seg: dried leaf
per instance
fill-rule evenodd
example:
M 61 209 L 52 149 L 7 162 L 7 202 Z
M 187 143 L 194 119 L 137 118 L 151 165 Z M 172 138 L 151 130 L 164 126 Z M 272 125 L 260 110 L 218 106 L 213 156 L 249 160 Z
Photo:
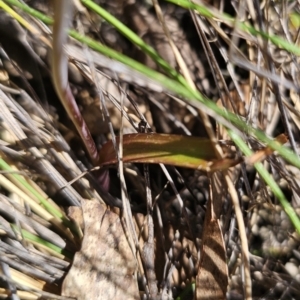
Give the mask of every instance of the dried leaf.
M 274 151 L 273 149 L 269 147 L 266 147 L 262 149 L 258 151 L 257 151 L 252 155 L 248 157 L 247 156 L 246 162 L 249 164 L 254 164 L 260 162 L 265 159 L 268 155 L 271 155 Z M 287 143 L 288 139 L 288 138 L 285 134 L 281 134 L 275 138 L 275 141 L 279 143 L 279 144 L 283 144 Z
M 195 300 L 205 300 L 212 299 L 217 300 L 222 299 L 226 299 L 226 294 L 228 282 L 228 271 L 226 261 L 226 251 L 221 228 L 220 227 L 219 221 L 214 208 L 215 203 L 214 198 L 215 194 L 212 188 L 210 198 L 207 207 L 203 232 L 202 244 L 201 259 L 196 280 L 196 287 Z M 216 175 L 212 181 L 212 185 L 216 185 Z
M 225 159 L 218 160 L 215 154 L 214 148 L 210 140 L 202 138 L 189 136 L 165 134 L 158 134 L 154 133 L 148 134 L 141 133 L 137 134 L 128 134 L 123 136 L 123 162 L 150 163 L 160 163 L 182 167 L 198 169 L 202 169 L 207 171 L 224 170 L 238 163 L 238 160 L 230 159 L 225 158 Z M 111 141 L 110 141 L 101 148 L 99 155 L 100 156 L 99 163 L 101 165 L 115 164 L 117 160 L 113 145 Z M 120 142 L 118 138 L 116 142 Z
M 224 243 L 221 229 L 218 220 L 212 219 L 205 228 L 201 258 L 200 266 L 198 272 L 196 279 L 196 300 L 205 300 L 212 299 L 216 300 L 221 299 L 226 299 L 226 293 L 228 282 L 227 268 L 226 259 L 225 247 Z
M 139 299 L 139 292 L 135 276 L 136 266 L 136 262 L 128 243 L 124 231 L 124 227 L 118 215 L 108 210 L 98 202 L 93 200 L 82 200 L 83 217 L 85 228 L 81 250 L 76 253 L 73 264 L 63 283 L 62 295 L 76 298 L 77 299 L 99 299 L 103 300 L 108 299 L 118 299 L 122 300 Z

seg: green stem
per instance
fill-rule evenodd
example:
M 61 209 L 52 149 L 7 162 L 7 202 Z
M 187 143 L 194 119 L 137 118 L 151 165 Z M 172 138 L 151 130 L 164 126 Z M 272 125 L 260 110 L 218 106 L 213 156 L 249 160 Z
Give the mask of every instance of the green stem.
M 271 189 L 273 193 L 278 200 L 294 226 L 299 234 L 300 234 L 300 220 L 298 216 L 293 208 L 287 200 L 285 196 L 273 178 L 269 173 L 264 167 L 262 163 L 258 162 L 260 163 L 255 163 L 254 166 L 255 167 L 257 171 Z M 251 156 L 253 153 L 247 145 L 241 138 L 240 136 L 239 136 L 231 130 L 227 130 L 231 138 L 242 152 L 247 156 Z M 276 143 L 278 142 L 273 142 Z
M 89 0 L 81 0 L 82 3 L 87 7 L 92 10 L 100 16 L 117 29 L 120 33 L 137 46 L 152 58 L 157 64 L 159 66 L 172 78 L 179 82 L 185 86 L 189 86 L 186 81 L 183 76 L 182 76 L 174 69 L 158 54 L 154 48 L 144 42 L 139 36 L 117 19 L 93 1 Z

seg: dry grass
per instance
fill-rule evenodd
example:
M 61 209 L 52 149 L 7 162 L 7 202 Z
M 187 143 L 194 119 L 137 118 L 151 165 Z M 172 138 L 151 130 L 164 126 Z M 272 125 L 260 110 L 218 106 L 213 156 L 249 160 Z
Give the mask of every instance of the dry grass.
M 26 31 L 1 10 L 0 17 L 0 187 L 0 265 L 1 269 L 0 298 L 9 293 L 13 299 L 61 298 L 61 285 L 75 252 L 79 249 L 83 233 L 79 223 L 69 218 L 68 209 L 73 206 L 81 206 L 81 199 L 95 199 L 120 215 L 125 202 L 128 213 L 132 215 L 133 244 L 139 245 L 139 270 L 137 278 L 141 294 L 151 294 L 153 299 L 192 299 L 192 287 L 200 264 L 202 235 L 210 194 L 214 204 L 215 213 L 220 222 L 225 244 L 228 270 L 227 299 L 258 299 L 296 299 L 300 297 L 300 260 L 299 237 L 276 197 L 247 160 L 225 173 L 217 172 L 213 175 L 202 171 L 159 165 L 124 164 L 123 169 L 116 166 L 95 171 L 75 128 L 67 117 L 53 89 L 48 58 L 50 40 L 44 25 L 20 10 L 15 10 L 41 34 L 36 35 Z M 161 3 L 164 28 L 158 22 L 154 8 L 146 0 L 130 5 L 124 1 L 103 1 L 102 5 L 157 50 L 170 65 L 181 72 L 189 83 L 215 102 L 238 115 L 250 125 L 261 130 L 272 138 L 286 132 L 289 140 L 288 146 L 298 154 L 299 132 L 299 59 L 297 55 L 284 50 L 261 38 L 195 14 L 166 2 Z M 141 130 L 209 137 L 219 142 L 227 154 L 241 155 L 222 126 L 190 103 L 171 95 L 156 82 L 130 69 L 117 74 L 116 70 L 124 67 L 116 62 L 104 62 L 103 57 L 71 39 L 68 45 L 70 87 L 98 148 L 115 134 L 136 132 Z M 215 8 L 235 16 L 242 22 L 248 22 L 257 29 L 298 44 L 299 28 L 298 18 L 292 19 L 292 13 L 299 13 L 300 7 L 296 1 L 234 2 L 210 1 Z M 75 28 L 150 67 L 162 71 L 145 53 L 132 45 L 111 26 L 94 13 L 80 7 L 82 11 L 74 16 Z M 272 152 L 261 161 L 284 193 L 292 207 L 299 215 L 299 170 Z M 24 1 L 48 15 L 52 15 L 48 1 Z M 263 149 L 263 144 L 245 134 L 244 138 L 253 151 Z M 244 244 L 240 243 L 243 223 L 245 227 Z M 245 273 L 247 278 L 247 262 L 250 282 L 244 281 Z

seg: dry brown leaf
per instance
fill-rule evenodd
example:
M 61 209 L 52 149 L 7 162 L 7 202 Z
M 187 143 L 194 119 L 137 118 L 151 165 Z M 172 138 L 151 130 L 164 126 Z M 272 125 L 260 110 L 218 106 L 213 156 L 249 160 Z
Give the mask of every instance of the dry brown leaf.
M 206 227 L 203 242 L 201 261 L 198 273 L 196 279 L 196 300 L 205 300 L 212 299 L 210 300 L 225 299 L 226 297 L 226 293 L 228 282 L 227 267 L 226 260 L 225 247 L 224 243 L 221 229 L 218 220 L 212 219 Z
M 254 164 L 263 161 L 267 156 L 272 154 L 274 151 L 273 149 L 269 147 L 266 147 L 262 149 L 257 151 L 250 156 L 246 158 L 247 165 L 248 164 Z M 282 145 L 288 142 L 288 138 L 287 135 L 283 134 L 280 134 L 273 140 Z
M 124 230 L 124 227 L 118 215 L 106 209 L 105 206 L 94 200 L 82 200 L 82 206 L 84 223 L 85 227 L 81 250 L 75 254 L 74 261 L 72 266 L 63 283 L 62 291 L 62 295 L 84 300 L 85 299 L 99 299 L 103 300 L 108 299 L 118 299 L 122 300 L 139 299 L 139 292 L 135 276 L 136 268 L 136 262 L 128 243 Z
M 226 294 L 228 282 L 228 271 L 226 261 L 226 251 L 221 228 L 214 209 L 213 194 L 209 200 L 205 218 L 205 224 L 203 232 L 202 244 L 201 259 L 196 280 L 196 287 L 195 300 L 213 300 L 226 299 Z

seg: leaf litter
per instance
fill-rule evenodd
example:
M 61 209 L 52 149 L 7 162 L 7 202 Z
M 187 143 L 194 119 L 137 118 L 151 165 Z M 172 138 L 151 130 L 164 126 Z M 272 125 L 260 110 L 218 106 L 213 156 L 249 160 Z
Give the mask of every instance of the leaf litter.
M 92 236 L 89 230 L 83 231 L 83 241 L 79 222 L 65 214 L 65 208 L 69 206 L 95 206 L 102 217 L 102 223 L 93 221 L 91 225 L 115 224 L 122 221 L 120 210 L 122 203 L 117 169 L 111 166 L 104 171 L 94 171 L 81 178 L 82 173 L 92 169 L 92 164 L 81 154 L 85 151 L 74 129 L 66 119 L 49 88 L 49 75 L 40 70 L 43 93 L 36 89 L 31 77 L 24 74 L 29 66 L 20 65 L 13 72 L 3 64 L 1 68 L 8 76 L 1 86 L 1 157 L 11 168 L 2 170 L 1 194 L 1 202 L 6 210 L 1 212 L 1 252 L 7 256 L 1 265 L 3 272 L 2 279 L 8 283 L 0 293 L 13 293 L 15 287 L 20 298 L 30 295 L 59 298 L 59 287 L 70 263 L 77 267 L 76 257 L 81 257 L 87 240 L 91 239 L 91 244 L 99 239 L 99 253 L 103 248 L 111 262 L 122 254 L 113 250 L 111 255 L 102 239 L 101 228 Z M 163 299 L 193 299 L 193 290 L 188 288 L 195 282 L 196 299 L 214 298 L 243 299 L 245 286 L 240 270 L 246 265 L 241 259 L 242 248 L 236 225 L 236 218 L 224 180 L 221 196 L 214 190 L 210 193 L 212 182 L 204 171 L 150 165 L 150 187 L 153 198 L 154 230 L 154 257 L 145 259 L 142 250 L 148 238 L 146 200 L 144 172 L 140 166 L 132 162 L 124 165 L 124 179 L 128 188 L 128 195 L 138 238 L 136 262 L 129 254 L 132 265 L 106 265 L 100 256 L 95 257 L 95 267 L 100 261 L 99 270 L 111 272 L 113 281 L 107 283 L 112 290 L 121 293 L 123 282 L 119 279 L 127 276 L 134 287 L 133 297 L 138 297 L 138 291 L 149 296 L 149 283 L 155 284 L 159 292 L 156 297 Z M 270 190 L 252 168 L 253 163 L 262 160 L 282 189 L 289 195 L 294 208 L 298 209 L 298 170 L 288 165 L 270 150 L 254 140 L 247 140 L 257 154 L 243 164 L 230 169 L 230 175 L 238 195 L 247 235 L 253 298 L 260 297 L 290 299 L 299 295 L 299 239 Z M 245 68 L 254 72 L 247 73 L 247 80 L 243 80 L 244 72 L 230 69 L 230 63 L 222 64 L 221 56 L 231 58 L 222 38 L 235 42 L 230 31 L 215 31 L 218 24 L 211 24 L 202 18 L 199 22 L 213 47 L 213 51 L 220 65 L 220 72 L 216 69 L 211 73 L 206 56 L 201 54 L 201 62 L 196 53 L 204 51 L 199 44 L 193 27 L 186 22 L 188 15 L 178 8 L 167 5 L 162 7 L 166 22 L 176 46 L 183 42 L 184 50 L 183 58 L 197 87 L 208 96 L 216 100 L 229 89 L 223 86 L 233 81 L 238 92 L 229 103 L 237 102 L 238 113 L 250 123 L 276 137 L 283 131 L 284 120 L 280 121 L 274 85 L 280 83 L 280 75 L 285 83 L 297 77 L 296 57 L 268 44 L 276 70 L 267 69 L 270 58 L 265 56 L 264 47 L 251 37 L 248 42 L 249 60 L 245 61 L 238 55 L 236 60 Z M 130 123 L 124 127 L 125 133 L 134 134 L 141 119 L 140 111 L 148 111 L 147 127 L 157 132 L 177 134 L 188 133 L 208 140 L 203 122 L 197 111 L 181 100 L 177 101 L 163 93 L 164 88 L 118 63 L 110 60 L 101 67 L 104 58 L 89 51 L 99 73 L 104 73 L 115 87 L 126 92 L 125 107 L 121 105 L 118 94 L 103 86 L 103 93 L 108 106 L 117 108 L 111 112 L 115 132 L 119 134 L 120 110 Z M 176 64 L 169 42 L 151 10 L 141 3 L 125 4 L 120 0 L 114 7 L 108 2 L 106 8 L 126 22 L 151 44 L 172 66 Z M 75 66 L 71 72 L 81 76 L 81 81 L 75 83 L 76 76 L 70 76 L 71 88 L 84 113 L 91 103 L 96 107 L 100 106 L 97 92 L 91 85 L 94 79 L 84 51 L 70 43 L 66 48 Z M 155 67 L 140 51 L 133 48 L 109 25 L 100 21 L 99 17 L 90 12 L 92 24 L 83 18 L 84 29 L 93 35 L 100 33 L 106 43 L 131 54 L 145 64 Z M 297 142 L 297 100 L 295 94 L 288 97 L 291 86 L 284 83 L 280 94 L 293 119 L 292 132 Z M 287 34 L 278 9 L 281 4 L 272 2 L 272 6 L 264 18 L 275 25 L 269 28 L 272 34 Z M 19 28 L 15 28 L 23 43 L 28 40 L 27 46 L 33 47 L 29 54 L 43 50 L 39 38 L 26 33 Z M 3 44 L 1 59 L 14 65 L 19 62 Z M 221 143 L 231 151 L 236 151 L 223 128 L 219 129 Z M 96 131 L 98 147 L 104 145 L 109 135 L 107 128 Z M 127 254 L 131 253 L 127 243 L 125 226 L 118 227 L 116 234 L 124 243 Z M 64 249 L 58 253 L 38 243 L 36 237 L 44 237 L 47 242 Z M 30 192 L 19 183 L 11 180 L 10 174 L 17 174 L 31 185 Z M 147 278 L 147 259 L 155 273 L 156 283 Z M 97 180 L 102 177 L 107 178 L 109 173 L 110 187 L 108 192 Z M 97 111 L 98 120 L 102 119 L 101 110 L 92 109 L 84 117 L 88 119 Z M 43 205 L 42 198 L 49 202 L 62 218 Z M 294 3 L 280 11 L 289 12 L 297 8 Z M 216 219 L 209 215 L 210 208 L 218 210 Z M 112 268 L 118 268 L 122 274 L 116 278 Z M 217 74 L 219 85 L 212 83 L 213 74 Z M 297 34 L 294 27 L 287 27 L 293 37 Z M 109 208 L 104 207 L 103 201 L 116 204 Z M 88 265 L 85 276 L 94 276 Z M 83 103 L 81 95 L 88 94 L 88 101 Z M 38 1 L 30 1 L 30 5 L 43 5 Z M 64 233 L 59 224 L 68 224 Z M 35 57 L 31 57 L 32 65 L 38 65 Z M 218 204 L 208 204 L 219 197 Z M 30 232 L 35 239 L 29 239 L 26 232 Z M 21 266 L 25 263 L 29 264 L 27 271 Z M 47 94 L 48 103 L 44 102 L 43 94 Z M 221 81 L 220 74 L 225 74 L 225 80 Z M 219 56 L 216 48 L 223 50 Z M 120 86 L 125 80 L 129 85 Z M 40 259 L 34 264 L 34 256 Z M 226 101 L 224 106 L 233 107 Z M 112 71 L 106 68 L 111 63 Z M 96 253 L 95 249 L 86 255 Z M 5 271 L 8 265 L 11 272 Z

